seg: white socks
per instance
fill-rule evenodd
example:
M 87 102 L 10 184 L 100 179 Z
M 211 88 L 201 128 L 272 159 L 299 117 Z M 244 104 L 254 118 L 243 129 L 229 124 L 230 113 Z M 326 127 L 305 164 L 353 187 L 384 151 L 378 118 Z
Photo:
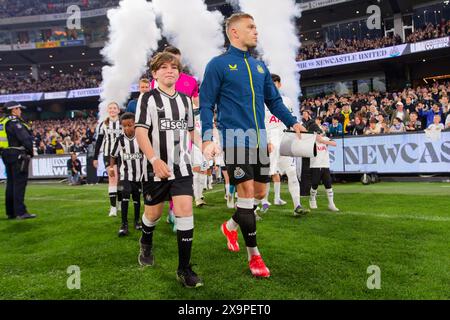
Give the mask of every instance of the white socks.
M 250 261 L 252 256 L 256 255 L 260 255 L 260 253 L 257 247 L 252 247 L 254 248 L 247 247 L 248 259 L 248 261 Z
M 296 208 L 301 205 L 300 194 L 300 186 L 296 173 L 297 172 L 293 169 L 294 170 L 290 170 L 287 172 L 288 180 L 288 185 L 289 191 L 293 200 L 294 208 Z
M 281 182 L 274 182 L 274 199 L 275 201 L 280 200 L 280 194 L 281 186 Z
M 334 195 L 332 187 L 331 189 L 326 189 L 327 196 L 328 200 L 328 202 L 330 205 L 334 205 Z
M 231 217 L 227 222 L 226 226 L 229 231 L 234 231 L 238 229 L 239 226 Z
M 317 192 L 318 194 L 317 189 L 315 190 L 312 188 L 311 187 L 310 194 L 310 199 L 312 200 L 316 200 Z
M 200 200 L 202 196 L 203 192 L 203 187 L 204 175 L 196 172 L 193 173 L 194 177 L 193 179 L 194 185 L 194 194 L 195 200 Z

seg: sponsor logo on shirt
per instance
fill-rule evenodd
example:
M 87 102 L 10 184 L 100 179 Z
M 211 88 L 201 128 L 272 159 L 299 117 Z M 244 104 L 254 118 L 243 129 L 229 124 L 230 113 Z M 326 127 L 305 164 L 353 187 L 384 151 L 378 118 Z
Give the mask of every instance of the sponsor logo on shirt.
M 125 160 L 139 160 L 143 158 L 143 155 L 140 153 L 136 153 L 132 154 L 128 153 L 124 153 L 122 159 Z
M 237 64 L 231 65 L 230 63 L 229 65 L 230 71 L 238 71 L 237 66 Z
M 160 130 L 166 131 L 175 130 L 187 130 L 187 123 L 184 119 L 182 120 L 174 120 L 163 118 L 159 120 L 159 126 Z
M 107 134 L 111 134 L 118 135 L 122 133 L 122 130 L 120 129 L 113 129 L 107 128 L 106 131 Z

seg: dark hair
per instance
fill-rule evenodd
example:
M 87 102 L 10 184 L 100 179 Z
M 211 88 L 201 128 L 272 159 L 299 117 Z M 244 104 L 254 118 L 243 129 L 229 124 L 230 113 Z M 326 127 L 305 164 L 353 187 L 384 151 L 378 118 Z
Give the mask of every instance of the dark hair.
M 163 51 L 163 52 L 167 52 L 175 55 L 181 55 L 181 51 L 177 48 L 173 46 L 167 46 Z
M 333 116 L 333 118 L 331 119 L 339 121 L 340 120 L 338 116 Z
M 134 114 L 130 112 L 127 112 L 123 114 L 120 118 L 120 122 L 122 122 L 126 120 L 135 120 L 135 116 Z
M 281 79 L 279 75 L 275 74 L 271 74 L 271 75 L 273 82 L 280 82 L 281 84 Z
M 315 123 L 310 126 L 308 131 L 314 133 L 314 132 L 319 134 L 323 133 L 323 130 Z

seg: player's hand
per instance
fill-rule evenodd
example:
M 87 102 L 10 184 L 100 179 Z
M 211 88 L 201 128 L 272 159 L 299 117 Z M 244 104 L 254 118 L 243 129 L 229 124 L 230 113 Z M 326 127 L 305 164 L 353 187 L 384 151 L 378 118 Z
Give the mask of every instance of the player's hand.
M 111 178 L 114 178 L 115 177 L 115 173 L 114 168 L 109 168 L 108 173 Z
M 98 166 L 98 160 L 94 160 L 93 163 L 94 168 L 96 168 L 97 170 Z
M 274 145 L 271 143 L 269 143 L 268 146 L 268 150 L 269 154 L 273 152 L 274 150 Z
M 300 140 L 301 138 L 301 132 L 307 132 L 306 128 L 302 125 L 300 123 L 296 123 L 295 125 L 294 123 L 293 129 L 296 133 L 299 138 Z
M 166 179 L 170 177 L 172 175 L 168 166 L 164 161 L 160 159 L 156 159 L 153 163 L 153 167 L 155 175 L 159 178 L 162 179 Z
M 211 160 L 215 158 L 216 156 L 220 155 L 220 150 L 216 143 L 215 143 L 212 141 L 206 141 L 202 143 L 202 153 L 206 160 Z

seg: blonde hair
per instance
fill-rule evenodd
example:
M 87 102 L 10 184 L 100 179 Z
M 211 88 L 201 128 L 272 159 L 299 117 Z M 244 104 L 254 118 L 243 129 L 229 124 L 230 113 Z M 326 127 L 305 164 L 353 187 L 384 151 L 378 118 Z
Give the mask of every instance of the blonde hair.
M 107 109 L 110 105 L 114 105 L 112 104 L 116 105 L 120 113 L 120 108 L 118 103 L 114 102 L 110 102 L 107 106 Z M 109 125 L 110 117 L 109 119 L 109 115 L 105 120 L 104 123 L 107 125 Z
M 239 21 L 243 19 L 247 19 L 248 18 L 254 20 L 253 16 L 250 15 L 250 14 L 242 12 L 232 14 L 226 21 L 225 26 L 226 33 L 229 39 L 229 31 L 232 26 Z

